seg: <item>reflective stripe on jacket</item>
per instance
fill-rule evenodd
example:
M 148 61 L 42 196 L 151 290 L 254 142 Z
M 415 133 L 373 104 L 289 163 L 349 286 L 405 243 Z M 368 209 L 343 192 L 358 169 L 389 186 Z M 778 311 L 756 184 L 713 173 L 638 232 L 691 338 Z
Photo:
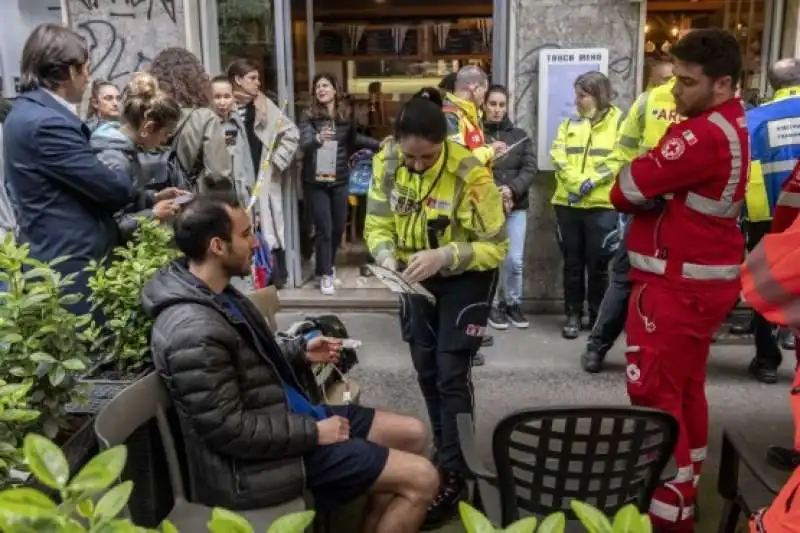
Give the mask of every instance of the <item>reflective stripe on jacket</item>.
M 720 283 L 738 283 L 738 275 L 744 244 L 737 220 L 742 207 L 749 162 L 749 146 L 743 108 L 739 99 L 731 99 L 697 116 L 672 126 L 657 147 L 623 168 L 611 192 L 611 200 L 620 212 L 635 214 L 630 226 L 627 242 L 632 269 L 630 278 L 642 281 L 667 280 L 686 284 L 715 282 Z
M 480 111 L 473 102 L 463 99 L 451 93 L 446 93 L 443 108 L 448 124 L 448 139 L 468 148 L 482 164 L 489 165 L 494 156 L 494 151 L 490 146 L 486 146 L 483 132 L 481 126 L 482 122 Z
M 619 108 L 613 106 L 594 124 L 589 119 L 578 117 L 569 117 L 560 125 L 556 138 L 552 144 L 550 154 L 555 169 L 556 187 L 550 203 L 557 205 L 584 208 L 612 208 L 608 197 L 610 188 L 613 182 L 614 175 L 608 172 L 599 172 L 598 168 L 609 158 L 616 144 L 623 115 Z M 570 203 L 568 197 L 570 193 L 579 194 L 581 185 L 587 178 L 595 182 L 595 187 L 575 204 Z
M 774 98 L 769 102 L 747 111 L 746 116 L 751 139 L 752 155 L 750 178 L 746 194 L 746 218 L 754 222 L 770 220 L 780 191 L 785 181 L 791 173 L 800 157 L 800 97 L 798 93 L 800 87 L 789 87 L 777 91 Z
M 373 178 L 370 186 L 365 224 L 365 238 L 371 254 L 379 265 L 388 254 L 405 263 L 413 253 L 435 247 L 445 248 L 449 261 L 442 274 L 453 275 L 469 270 L 485 271 L 496 268 L 504 259 L 508 247 L 502 198 L 487 168 L 476 159 L 467 148 L 451 141 L 445 141 L 439 160 L 421 175 L 411 174 L 403 163 L 401 151 L 390 141 L 373 160 Z
M 639 96 L 632 106 L 620 129 L 620 134 L 612 155 L 596 169 L 599 175 L 606 174 L 616 176 L 623 167 L 637 157 L 646 153 L 657 145 L 671 124 L 685 120 L 675 111 L 676 107 L 672 92 L 675 82 L 674 78 L 667 83 L 647 91 Z

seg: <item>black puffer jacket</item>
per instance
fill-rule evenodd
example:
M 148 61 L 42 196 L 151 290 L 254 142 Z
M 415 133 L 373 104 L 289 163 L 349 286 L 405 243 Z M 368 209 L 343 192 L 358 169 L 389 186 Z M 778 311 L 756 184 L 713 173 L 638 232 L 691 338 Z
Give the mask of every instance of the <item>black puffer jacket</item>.
M 189 272 L 184 262 L 179 260 L 159 272 L 143 291 L 142 302 L 144 311 L 155 318 L 151 346 L 156 368 L 165 381 L 175 403 L 183 432 L 189 468 L 189 492 L 193 502 L 242 510 L 279 504 L 302 495 L 304 487 L 303 455 L 317 446 L 318 438 L 315 419 L 289 412 L 282 379 L 303 391 L 297 373 L 310 370 L 305 354 L 304 340 L 284 338 L 279 345 L 252 302 L 229 286 L 224 293 L 242 313 L 244 319 L 233 315 L 205 285 Z
M 532 141 L 528 139 L 517 146 L 509 153 L 496 161 L 493 165 L 494 180 L 499 185 L 506 185 L 513 191 L 515 201 L 514 210 L 527 209 L 529 205 L 529 190 L 538 171 L 536 158 Z M 484 127 L 487 144 L 496 141 L 502 141 L 510 147 L 515 143 L 526 137 L 526 133 L 522 129 L 514 127 L 510 119 L 506 118 L 502 121 L 497 123 L 485 122 Z
M 381 142 L 370 137 L 357 133 L 356 123 L 337 120 L 335 127 L 335 138 L 337 147 L 336 181 L 329 186 L 346 185 L 349 181 L 349 157 L 357 150 L 366 148 L 377 151 Z M 314 119 L 306 117 L 299 124 L 300 135 L 299 148 L 303 153 L 303 163 L 302 176 L 304 182 L 324 186 L 328 184 L 319 184 L 316 180 L 316 152 L 321 145 L 316 138 L 320 131 L 331 124 L 330 119 Z

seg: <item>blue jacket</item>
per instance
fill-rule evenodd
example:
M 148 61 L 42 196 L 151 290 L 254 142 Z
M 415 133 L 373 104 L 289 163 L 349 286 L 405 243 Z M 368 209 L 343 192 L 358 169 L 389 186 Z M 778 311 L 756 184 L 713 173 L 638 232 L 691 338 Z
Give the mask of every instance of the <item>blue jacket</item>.
M 133 182 L 123 169 L 107 167 L 99 161 L 90 145 L 90 131 L 80 118 L 44 90 L 33 90 L 20 95 L 4 124 L 4 171 L 7 187 L 16 211 L 21 240 L 29 243 L 32 258 L 44 261 L 66 256 L 70 258 L 55 267 L 64 274 L 79 273 L 68 291 L 86 295 L 86 274 L 82 271 L 91 259 L 103 259 L 117 243 L 118 235 L 114 214 L 133 200 Z M 90 305 L 85 300 L 73 308 L 77 312 L 86 312 Z
M 751 139 L 751 169 L 746 194 L 747 217 L 749 221 L 757 222 L 770 220 L 783 185 L 791 173 L 800 157 L 800 95 L 782 90 L 777 92 L 773 100 L 746 112 L 747 124 Z

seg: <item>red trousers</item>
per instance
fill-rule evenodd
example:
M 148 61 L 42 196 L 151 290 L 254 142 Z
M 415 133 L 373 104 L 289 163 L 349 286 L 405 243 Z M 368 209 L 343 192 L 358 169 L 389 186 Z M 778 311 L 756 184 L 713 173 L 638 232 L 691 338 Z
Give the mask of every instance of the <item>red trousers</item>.
M 680 424 L 679 438 L 675 450 L 675 459 L 678 469 L 676 477 L 656 491 L 651 505 L 650 514 L 655 526 L 664 530 L 677 531 L 693 531 L 693 505 L 696 493 L 696 484 L 706 453 L 708 429 L 708 408 L 705 394 L 706 366 L 713 334 L 721 325 L 737 300 L 739 292 L 738 284 L 717 285 L 706 289 L 688 289 L 665 283 L 634 283 L 627 316 L 626 329 L 628 347 L 626 351 L 627 365 L 626 369 L 627 389 L 632 404 L 659 409 L 671 413 Z

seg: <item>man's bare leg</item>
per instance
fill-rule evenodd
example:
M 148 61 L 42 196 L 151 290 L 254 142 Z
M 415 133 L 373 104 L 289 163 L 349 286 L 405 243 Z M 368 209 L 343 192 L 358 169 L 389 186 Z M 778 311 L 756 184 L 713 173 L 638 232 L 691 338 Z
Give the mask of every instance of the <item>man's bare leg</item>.
M 373 495 L 372 508 L 364 523 L 364 533 L 417 533 L 425 520 L 428 507 L 437 493 L 440 483 L 438 473 L 434 466 L 424 457 L 395 449 L 390 449 L 388 458 L 384 468 L 373 487 Z
M 385 411 L 376 410 L 370 431 L 367 440 L 386 447 L 418 455 L 423 455 L 428 439 L 428 431 L 426 425 L 421 421 L 413 417 Z

